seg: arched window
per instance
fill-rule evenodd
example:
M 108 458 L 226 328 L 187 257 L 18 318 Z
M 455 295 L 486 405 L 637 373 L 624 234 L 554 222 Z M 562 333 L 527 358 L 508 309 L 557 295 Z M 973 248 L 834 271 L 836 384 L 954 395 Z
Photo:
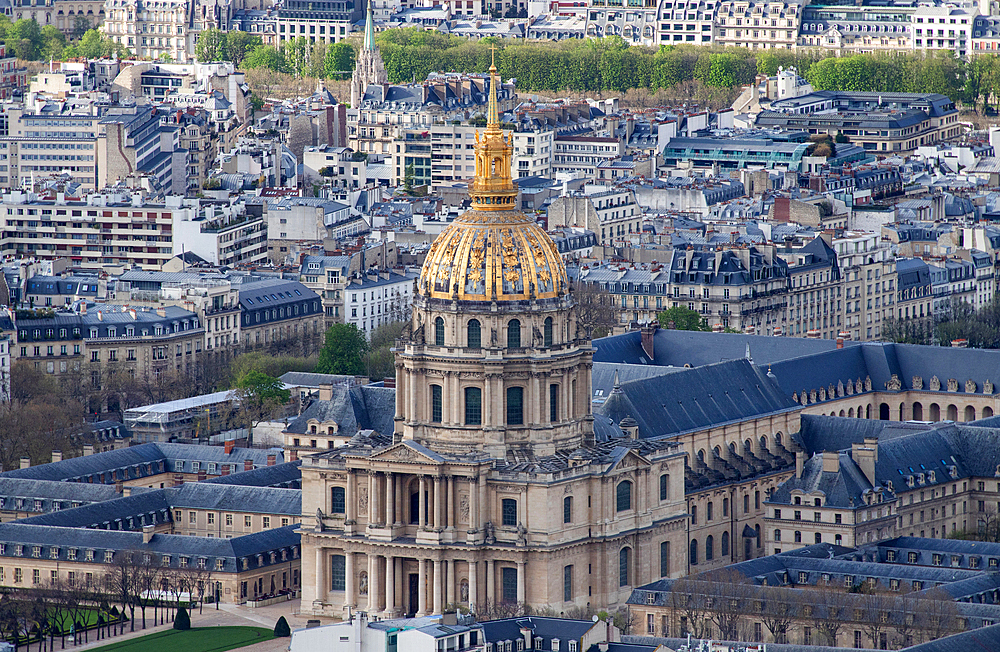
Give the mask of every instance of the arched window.
M 479 320 L 473 319 L 469 321 L 467 328 L 467 348 L 481 348 L 481 326 Z
M 442 423 L 442 387 L 439 385 L 431 385 L 431 421 L 435 423 Z
M 721 540 L 721 545 L 720 556 L 724 557 L 729 555 L 730 539 L 728 531 L 723 533 Z
M 661 577 L 668 577 L 670 573 L 670 541 L 663 541 L 660 545 L 660 573 Z
M 336 514 L 344 514 L 346 511 L 346 507 L 345 488 L 337 486 L 338 487 L 332 487 L 331 492 L 331 513 Z
M 629 510 L 631 509 L 632 495 L 632 482 L 627 480 L 618 484 L 616 490 L 616 511 L 620 512 Z
M 507 348 L 521 348 L 521 326 L 519 320 L 513 319 L 508 323 L 507 332 Z
M 629 578 L 630 572 L 630 562 L 631 548 L 626 547 L 621 549 L 619 555 L 619 586 L 626 586 L 630 584 Z
M 691 539 L 689 547 L 689 563 L 692 565 L 696 565 L 698 562 L 698 547 L 697 540 Z
M 547 348 L 551 347 L 553 343 L 553 321 L 551 317 L 547 317 L 544 322 L 544 346 Z
M 708 501 L 706 508 L 706 522 L 713 520 L 713 501 Z
M 516 526 L 518 522 L 517 515 L 517 501 L 514 499 L 502 499 L 502 525 L 505 526 L 512 527 Z
M 444 321 L 442 317 L 437 317 L 435 320 L 435 344 L 438 346 L 443 346 L 444 344 L 445 329 L 444 328 Z
M 482 425 L 482 392 L 480 388 L 476 387 L 467 387 L 465 390 L 465 425 Z
M 523 425 L 523 387 L 509 387 L 507 390 L 507 425 Z
M 801 531 L 795 531 L 794 534 L 794 542 L 796 543 L 800 543 L 802 542 L 802 538 Z
M 705 561 L 711 561 L 714 557 L 714 539 L 712 535 L 710 535 L 706 538 L 705 551 Z
M 659 478 L 659 486 L 660 500 L 664 501 L 668 500 L 669 496 L 669 474 L 662 474 Z
M 563 503 L 563 523 L 568 524 L 572 522 L 572 508 L 573 500 L 572 496 L 565 496 Z

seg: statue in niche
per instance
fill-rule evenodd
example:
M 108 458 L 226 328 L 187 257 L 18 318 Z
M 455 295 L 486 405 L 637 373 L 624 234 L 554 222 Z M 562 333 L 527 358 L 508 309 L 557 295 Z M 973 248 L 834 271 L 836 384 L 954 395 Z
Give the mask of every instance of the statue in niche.
M 517 527 L 517 532 L 519 544 L 526 545 L 527 541 L 526 535 L 527 531 L 523 525 L 519 520 Z
M 322 532 L 324 528 L 323 520 L 324 516 L 320 508 L 317 508 L 316 517 L 316 531 Z
M 469 582 L 463 579 L 460 586 L 460 602 L 469 602 Z
M 486 537 L 485 541 L 487 545 L 492 545 L 496 543 L 496 539 L 494 533 L 494 527 L 491 521 L 487 521 L 485 525 Z
M 365 572 L 361 572 L 359 579 L 359 595 L 368 595 L 369 589 L 368 574 Z
M 460 515 L 464 522 L 469 522 L 469 515 L 470 511 L 469 496 L 467 495 L 462 495 L 460 501 Z

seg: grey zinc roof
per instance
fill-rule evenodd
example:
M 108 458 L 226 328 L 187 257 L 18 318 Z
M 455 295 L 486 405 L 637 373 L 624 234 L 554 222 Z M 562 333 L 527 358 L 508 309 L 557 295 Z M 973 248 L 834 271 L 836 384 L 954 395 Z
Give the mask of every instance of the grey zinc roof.
M 519 617 L 488 621 L 481 623 L 486 641 L 494 643 L 509 640 L 514 641 L 522 639 L 521 628 L 531 630 L 531 638 L 541 637 L 543 640 L 542 649 L 551 649 L 551 638 L 557 638 L 561 641 L 575 640 L 580 644 L 587 632 L 596 626 L 604 627 L 603 623 L 597 624 L 590 620 L 576 620 L 531 616 Z
M 199 484 L 239 485 L 246 486 L 269 487 L 281 487 L 297 489 L 301 488 L 301 460 L 274 465 L 258 467 L 252 470 L 206 479 Z
M 839 472 L 823 472 L 823 455 L 815 455 L 805 461 L 801 477 L 793 477 L 779 486 L 767 501 L 771 503 L 791 504 L 791 492 L 797 490 L 807 493 L 821 492 L 825 495 L 824 505 L 852 509 L 866 507 L 863 495 L 865 491 L 874 489 L 871 484 L 849 454 L 839 453 Z M 893 495 L 884 496 L 885 501 L 893 500 Z
M 349 380 L 353 380 L 353 376 L 290 371 L 282 375 L 279 379 L 288 387 L 318 387 L 322 385 L 335 385 Z
M 332 421 L 338 424 L 340 433 L 351 436 L 362 430 L 374 430 L 382 434 L 391 435 L 394 431 L 395 401 L 395 389 L 375 386 L 346 387 L 335 385 L 332 389 L 332 399 L 327 401 L 314 400 L 286 427 L 286 432 L 302 434 L 307 433 L 309 428 L 308 421 L 314 419 L 320 422 Z
M 144 525 L 162 524 L 171 520 L 170 507 L 165 489 L 139 492 L 128 496 L 39 515 L 18 521 L 27 524 L 71 528 L 89 528 L 109 530 L 138 530 Z
M 906 648 L 903 652 L 994 652 L 1000 649 L 1000 625 L 993 625 L 941 638 Z
M 39 546 L 41 558 L 67 560 L 70 549 L 76 552 L 78 560 L 82 557 L 81 550 L 93 550 L 95 563 L 103 563 L 103 553 L 127 550 L 139 550 L 161 555 L 171 555 L 170 567 L 179 567 L 180 558 L 207 558 L 207 567 L 214 570 L 216 558 L 224 561 L 223 572 L 237 572 L 240 559 L 247 559 L 250 569 L 272 565 L 267 552 L 285 550 L 291 552 L 299 546 L 300 538 L 296 526 L 281 527 L 230 539 L 161 534 L 154 534 L 148 543 L 143 543 L 143 534 L 139 532 L 101 531 L 89 529 L 54 527 L 13 522 L 0 524 L 0 543 L 4 543 L 3 556 L 16 557 L 17 546 L 23 546 L 22 556 L 31 557 L 30 548 Z M 284 562 L 278 554 L 275 564 Z M 260 564 L 257 560 L 257 555 L 262 555 Z
M 66 508 L 76 502 L 84 503 L 99 502 L 113 499 L 119 496 L 114 486 L 41 480 L 19 479 L 0 477 L 0 509 L 9 510 L 17 509 L 17 499 L 24 499 L 32 503 L 36 500 L 42 500 L 44 512 L 54 509 L 54 503 L 58 503 L 58 509 Z M 34 504 L 26 504 L 24 509 L 18 511 L 34 511 Z
M 747 419 L 756 416 L 789 410 L 797 407 L 763 371 L 744 358 L 687 370 L 682 374 L 672 374 L 623 383 L 618 397 L 612 395 L 597 411 L 610 417 L 617 423 L 629 415 L 639 423 L 639 432 L 644 438 L 670 435 Z
M 226 511 L 236 511 L 297 516 L 301 515 L 301 490 L 280 488 L 233 485 L 224 485 L 187 482 L 176 488 L 164 489 L 166 500 L 172 508 L 184 508 Z

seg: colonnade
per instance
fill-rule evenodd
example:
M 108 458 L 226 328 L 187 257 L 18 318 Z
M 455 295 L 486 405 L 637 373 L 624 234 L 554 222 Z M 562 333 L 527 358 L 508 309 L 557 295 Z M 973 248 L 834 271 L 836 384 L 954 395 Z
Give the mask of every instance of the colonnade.
M 514 596 L 502 596 L 503 586 L 498 594 L 497 578 L 498 568 L 516 567 L 516 601 L 526 602 L 525 578 L 526 562 L 522 560 L 506 562 L 489 559 L 481 563 L 474 556 L 444 559 L 419 556 L 420 549 L 406 549 L 404 556 L 392 553 L 405 551 L 388 546 L 374 554 L 343 551 L 343 590 L 334 587 L 335 578 L 331 576 L 333 558 L 342 552 L 328 548 L 317 548 L 316 553 L 317 600 L 342 604 L 346 608 L 366 610 L 370 613 L 383 613 L 388 617 L 403 614 L 425 615 L 442 613 L 446 604 L 463 604 L 474 610 L 477 604 L 501 602 Z M 416 575 L 416 595 L 412 595 L 410 575 Z M 485 592 L 481 593 L 480 574 L 485 571 Z M 462 580 L 466 580 L 468 593 L 464 594 Z
M 419 530 L 432 529 L 436 531 L 457 530 L 462 509 L 459 500 L 458 486 L 460 482 L 468 482 L 469 490 L 467 529 L 472 533 L 478 532 L 486 516 L 484 507 L 487 501 L 486 482 L 477 474 L 471 476 L 407 474 L 377 471 L 367 471 L 367 477 L 358 472 L 350 472 L 346 490 L 346 517 L 348 524 L 355 524 L 359 518 L 357 494 L 360 483 L 367 483 L 367 524 L 372 528 L 398 527 L 415 522 Z M 410 513 L 412 485 L 414 476 L 418 484 L 417 515 Z

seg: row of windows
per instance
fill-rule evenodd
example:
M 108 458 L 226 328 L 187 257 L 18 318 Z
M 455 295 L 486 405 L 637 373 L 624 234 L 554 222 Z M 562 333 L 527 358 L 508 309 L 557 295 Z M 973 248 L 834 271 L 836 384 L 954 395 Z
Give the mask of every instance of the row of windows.
M 471 319 L 467 325 L 466 330 L 466 348 L 482 348 L 481 334 L 482 330 L 481 323 L 475 319 Z M 521 324 L 518 319 L 512 319 L 507 326 L 507 348 L 518 348 L 522 347 Z M 436 346 L 445 346 L 445 326 L 443 317 L 436 317 L 434 324 L 434 342 Z M 553 342 L 553 318 L 547 317 L 543 325 L 543 345 L 547 348 L 551 347 Z
M 516 386 L 507 388 L 506 395 L 506 425 L 524 425 L 524 388 Z M 465 425 L 482 425 L 482 389 L 477 387 L 469 387 L 464 390 L 465 402 Z M 441 423 L 443 419 L 443 388 L 439 385 L 431 385 L 431 422 L 436 423 Z M 549 414 L 550 422 L 558 422 L 558 403 L 559 385 L 551 384 L 549 390 Z

